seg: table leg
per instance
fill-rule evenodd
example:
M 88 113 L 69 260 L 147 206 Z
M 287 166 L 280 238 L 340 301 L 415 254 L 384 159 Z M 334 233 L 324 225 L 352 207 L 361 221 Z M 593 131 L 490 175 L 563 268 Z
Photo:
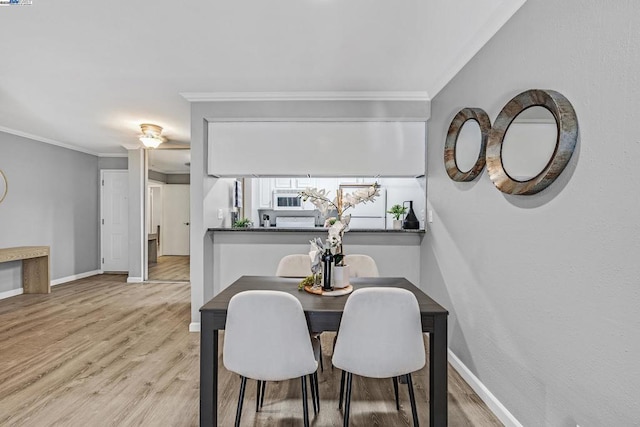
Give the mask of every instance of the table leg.
M 213 426 L 217 426 L 218 370 L 218 330 L 213 330 L 212 321 L 206 313 L 201 316 L 201 336 L 200 389 L 200 426 L 204 427 Z
M 23 288 L 25 294 L 45 294 L 50 293 L 50 272 L 49 265 L 50 261 L 48 256 L 32 258 L 22 260 Z
M 448 367 L 447 360 L 447 320 L 446 316 L 435 316 L 434 323 L 434 331 L 429 334 L 430 340 L 430 365 L 429 369 L 430 387 L 430 427 L 443 427 L 447 426 L 448 419 L 447 396 L 447 371 Z

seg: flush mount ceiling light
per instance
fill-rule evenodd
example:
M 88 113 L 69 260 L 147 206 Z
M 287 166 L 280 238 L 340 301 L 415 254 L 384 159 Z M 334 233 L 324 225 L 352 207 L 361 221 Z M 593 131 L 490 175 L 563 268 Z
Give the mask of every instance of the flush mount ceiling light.
M 157 125 L 151 124 L 141 124 L 140 127 L 143 135 L 140 136 L 140 140 L 146 148 L 156 148 L 164 141 L 161 134 L 163 128 Z

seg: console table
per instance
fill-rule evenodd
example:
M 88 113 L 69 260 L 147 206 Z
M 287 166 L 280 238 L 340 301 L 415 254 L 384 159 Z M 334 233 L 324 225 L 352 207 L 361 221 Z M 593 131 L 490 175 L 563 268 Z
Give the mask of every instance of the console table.
M 0 263 L 14 261 L 22 260 L 23 293 L 28 294 L 37 294 L 50 293 L 50 246 L 22 246 L 24 247 L 0 248 Z

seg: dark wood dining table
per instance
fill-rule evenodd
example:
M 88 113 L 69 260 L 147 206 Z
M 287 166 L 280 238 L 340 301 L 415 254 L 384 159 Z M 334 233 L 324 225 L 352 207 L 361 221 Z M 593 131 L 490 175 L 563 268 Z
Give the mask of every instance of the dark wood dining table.
M 299 299 L 306 315 L 310 332 L 338 331 L 347 296 L 334 297 L 314 295 L 297 289 L 301 279 L 264 276 L 243 276 L 237 280 L 201 307 L 200 394 L 200 426 L 217 426 L 218 392 L 218 332 L 225 329 L 227 310 L 230 299 L 238 293 L 249 290 L 274 290 L 287 292 Z M 423 332 L 429 333 L 429 412 L 430 426 L 447 426 L 447 325 L 448 311 L 405 278 L 355 278 L 349 279 L 354 289 L 369 287 L 395 287 L 410 290 L 416 296 L 420 309 Z

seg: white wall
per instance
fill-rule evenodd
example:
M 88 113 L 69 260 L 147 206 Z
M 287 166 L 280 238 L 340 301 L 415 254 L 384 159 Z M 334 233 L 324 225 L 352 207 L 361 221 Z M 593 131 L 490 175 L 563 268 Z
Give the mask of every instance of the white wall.
M 422 287 L 450 311 L 450 348 L 524 426 L 637 426 L 640 419 L 640 370 L 637 360 L 640 353 L 640 224 L 638 220 L 640 176 L 636 171 L 640 157 L 640 126 L 637 116 L 640 91 L 640 3 L 632 1 L 572 0 L 537 0 L 528 2 L 433 101 L 428 138 L 428 201 L 436 214 L 422 247 Z M 493 121 L 502 107 L 513 95 L 530 88 L 554 89 L 564 94 L 574 105 L 580 126 L 579 144 L 569 166 L 554 184 L 534 196 L 507 196 L 496 190 L 485 172 L 472 183 L 453 183 L 445 172 L 443 157 L 444 141 L 450 121 L 462 107 L 484 107 Z

